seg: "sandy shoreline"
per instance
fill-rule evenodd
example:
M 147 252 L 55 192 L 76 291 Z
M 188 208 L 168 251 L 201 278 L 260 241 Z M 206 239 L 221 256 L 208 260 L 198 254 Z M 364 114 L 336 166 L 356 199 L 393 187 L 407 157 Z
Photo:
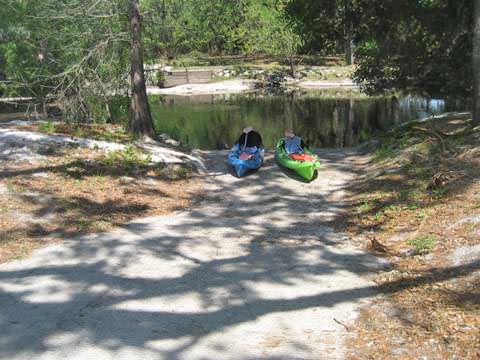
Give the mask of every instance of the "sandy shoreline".
M 213 94 L 239 93 L 254 90 L 256 82 L 255 80 L 250 80 L 236 79 L 203 84 L 189 84 L 181 85 L 169 88 L 147 87 L 148 94 L 153 95 L 182 95 L 187 96 L 192 95 Z M 308 90 L 331 88 L 336 88 L 355 89 L 359 86 L 349 79 L 336 81 L 322 80 L 315 80 L 303 81 L 290 85 L 293 87 L 297 87 L 301 89 Z
M 254 88 L 255 81 L 249 80 L 238 80 L 221 81 L 212 83 L 200 84 L 189 84 L 181 85 L 169 88 L 147 87 L 147 93 L 153 95 L 163 94 L 180 95 L 205 94 L 212 94 L 235 93 L 243 92 L 253 90 Z
M 358 88 L 359 86 L 350 79 L 344 79 L 336 81 L 326 80 L 315 80 L 303 81 L 298 84 L 299 87 L 303 89 L 312 89 L 335 88 Z

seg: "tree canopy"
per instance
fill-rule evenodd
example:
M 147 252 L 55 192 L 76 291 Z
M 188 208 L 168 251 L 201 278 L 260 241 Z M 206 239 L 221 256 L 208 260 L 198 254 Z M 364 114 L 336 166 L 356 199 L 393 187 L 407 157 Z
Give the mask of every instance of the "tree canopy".
M 473 18 L 472 14 L 473 4 L 472 0 L 408 0 L 404 1 L 384 0 L 380 1 L 355 0 L 354 4 L 357 51 L 356 55 L 359 67 L 356 73 L 356 79 L 365 84 L 367 90 L 377 92 L 392 88 L 410 91 L 423 91 L 432 95 L 455 96 L 464 96 L 472 94 L 472 28 Z
M 371 94 L 393 89 L 428 93 L 434 95 L 466 97 L 473 94 L 472 58 L 473 0 L 210 0 L 141 0 L 140 4 L 143 24 L 143 40 L 145 47 L 145 63 L 157 62 L 160 58 L 171 59 L 183 54 L 227 55 L 265 53 L 290 59 L 293 72 L 293 57 L 299 54 L 320 53 L 326 55 L 355 50 L 356 69 L 355 78 Z M 66 115 L 75 119 L 110 118 L 112 109 L 108 106 L 114 95 L 127 95 L 130 66 L 130 43 L 127 4 L 130 0 L 4 0 L 0 14 L 0 94 L 14 96 L 32 96 L 43 102 L 49 97 L 59 98 L 63 104 Z

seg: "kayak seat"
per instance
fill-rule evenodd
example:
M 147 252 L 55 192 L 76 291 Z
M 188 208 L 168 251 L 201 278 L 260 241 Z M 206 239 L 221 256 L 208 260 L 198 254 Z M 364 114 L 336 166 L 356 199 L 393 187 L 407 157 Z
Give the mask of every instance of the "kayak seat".
M 289 154 L 289 157 L 292 159 L 296 161 L 304 162 L 305 161 L 315 161 L 316 159 L 312 156 L 308 154 L 304 153 L 300 154 L 295 154 Z

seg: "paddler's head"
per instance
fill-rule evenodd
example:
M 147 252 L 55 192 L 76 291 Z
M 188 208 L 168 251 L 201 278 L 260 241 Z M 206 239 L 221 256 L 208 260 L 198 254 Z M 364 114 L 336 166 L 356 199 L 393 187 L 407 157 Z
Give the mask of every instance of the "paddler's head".
M 247 128 L 246 126 L 243 130 L 244 133 L 247 134 L 251 132 L 252 130 L 253 132 L 253 127 L 249 126 Z
M 292 129 L 286 129 L 284 133 L 285 137 L 288 138 L 292 138 L 296 135 L 295 134 Z

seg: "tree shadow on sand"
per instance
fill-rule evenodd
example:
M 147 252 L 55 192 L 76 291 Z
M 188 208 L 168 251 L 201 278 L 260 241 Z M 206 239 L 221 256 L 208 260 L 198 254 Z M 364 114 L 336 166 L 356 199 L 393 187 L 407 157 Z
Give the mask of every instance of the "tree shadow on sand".
M 50 351 L 71 355 L 88 345 L 122 357 L 122 351 L 132 351 L 133 357 L 147 356 L 168 359 L 223 357 L 240 349 L 233 357 L 241 359 L 253 358 L 262 345 L 250 323 L 266 321 L 283 321 L 294 315 L 300 329 L 304 320 L 301 311 L 312 310 L 307 315 L 319 322 L 332 323 L 334 311 L 351 310 L 353 305 L 378 294 L 392 292 L 430 282 L 463 276 L 479 268 L 478 262 L 459 267 L 443 269 L 418 277 L 378 286 L 362 280 L 360 276 L 371 274 L 386 266 L 370 254 L 344 244 L 344 238 L 330 227 L 346 205 L 332 203 L 336 192 L 344 190 L 346 185 L 333 184 L 331 188 L 323 187 L 321 191 L 306 183 L 304 191 L 296 191 L 297 184 L 286 186 L 288 179 L 278 169 L 270 156 L 262 170 L 244 179 L 225 179 L 226 168 L 222 162 L 212 172 L 212 181 L 219 183 L 210 189 L 202 205 L 194 210 L 172 216 L 138 220 L 113 232 L 77 237 L 67 241 L 62 246 L 43 248 L 30 259 L 4 265 L 0 269 L 0 330 L 0 357 L 26 356 L 35 357 Z M 298 341 L 297 325 L 293 325 L 283 344 L 273 353 L 265 353 L 262 357 L 272 359 L 291 357 L 294 350 L 299 357 L 313 356 L 316 344 L 307 344 L 312 340 Z M 336 167 L 356 175 L 349 158 L 355 153 L 325 152 L 322 156 L 327 166 L 325 174 L 331 174 L 328 163 L 336 162 Z M 224 342 L 224 334 L 249 336 Z M 208 346 L 209 356 L 199 350 L 203 346 Z M 315 317 L 314 309 L 319 311 L 325 318 Z M 245 332 L 235 332 L 239 327 Z

